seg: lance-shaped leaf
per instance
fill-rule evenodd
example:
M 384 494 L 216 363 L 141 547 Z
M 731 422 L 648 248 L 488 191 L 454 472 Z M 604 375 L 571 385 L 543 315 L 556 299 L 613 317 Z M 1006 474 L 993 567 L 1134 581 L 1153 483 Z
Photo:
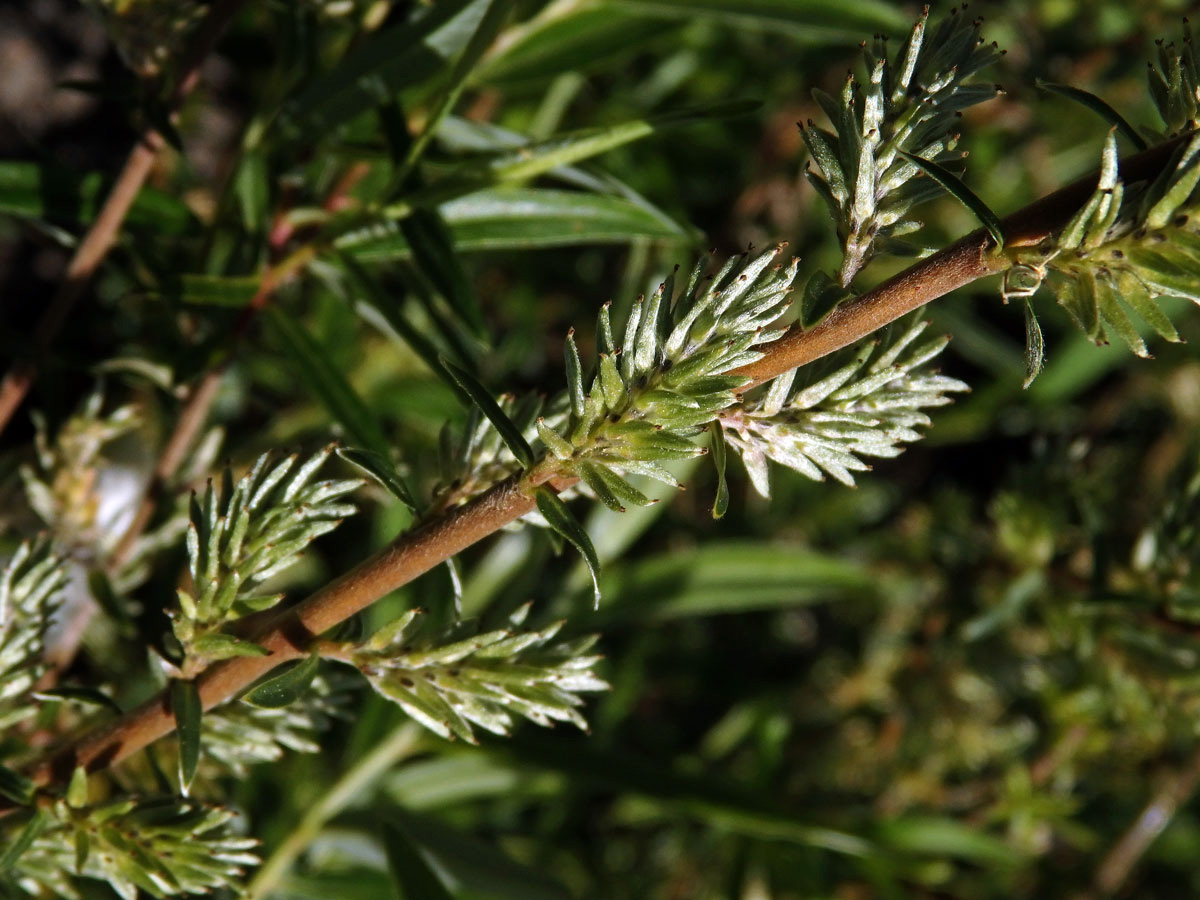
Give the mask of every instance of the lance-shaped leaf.
M 1025 352 L 1026 374 L 1023 384 L 1023 388 L 1027 389 L 1041 371 L 1044 363 L 1044 341 L 1041 329 L 1029 297 L 1024 299 L 1024 308 L 1026 331 L 1026 348 Z
M 532 450 L 518 427 L 477 379 L 469 372 L 442 357 L 442 365 L 458 385 L 464 390 L 492 424 L 512 454 L 524 469 L 532 467 L 534 460 Z
M 552 529 L 576 548 L 586 563 L 592 578 L 595 604 L 598 608 L 601 597 L 598 578 L 600 563 L 590 537 L 562 499 L 551 489 L 545 486 L 538 488 L 536 495 L 537 507 Z
M 32 781 L 26 777 L 4 766 L 0 766 L 0 795 L 18 804 L 25 805 L 31 803 L 34 795 L 35 787 Z
M 278 709 L 294 703 L 310 688 L 320 665 L 320 657 L 313 654 L 261 682 L 241 698 L 246 702 L 264 709 Z
M 186 796 L 198 766 L 201 750 L 202 705 L 195 682 L 190 680 L 173 679 L 170 686 L 170 700 L 172 713 L 174 717 L 179 748 L 179 779 L 182 792 Z
M 1148 145 L 1145 140 L 1121 114 L 1103 99 L 1087 91 L 1067 85 L 1044 81 L 1037 78 L 1036 85 L 1043 90 L 1064 97 L 1077 103 L 1094 112 L 1125 136 L 1138 151 L 1147 149 Z
M 933 161 L 920 158 L 904 151 L 899 151 L 901 156 L 907 159 L 940 185 L 968 209 L 980 222 L 989 233 L 999 248 L 1003 248 L 1004 244 L 1003 226 L 998 216 L 972 191 L 953 173 Z
M 411 510 L 416 511 L 418 506 L 405 482 L 390 459 L 371 450 L 363 448 L 349 448 L 337 447 L 338 456 L 361 469 L 373 478 L 393 496 Z
M 711 451 L 710 455 L 713 461 L 717 478 L 717 487 L 712 508 L 712 515 L 714 519 L 721 519 L 727 511 L 729 503 L 729 490 L 726 477 L 726 459 L 727 455 L 724 434 L 724 430 L 718 421 L 710 429 L 710 442 Z

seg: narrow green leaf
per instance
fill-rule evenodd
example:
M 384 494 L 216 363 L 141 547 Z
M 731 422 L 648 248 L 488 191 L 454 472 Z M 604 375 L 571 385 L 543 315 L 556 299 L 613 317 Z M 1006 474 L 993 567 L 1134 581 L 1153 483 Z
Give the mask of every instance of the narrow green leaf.
M 568 392 L 570 397 L 572 414 L 577 419 L 581 419 L 585 412 L 585 396 L 586 392 L 584 388 L 582 367 L 574 336 L 574 327 L 568 330 L 565 341 L 564 352 L 564 357 L 567 373 Z
M 201 733 L 202 707 L 197 686 L 193 680 L 173 679 L 170 686 L 170 702 L 176 725 L 176 731 L 179 744 L 179 775 L 181 792 L 186 796 L 199 762 L 201 747 Z
M 82 766 L 77 766 L 73 771 L 68 787 L 66 795 L 67 804 L 72 808 L 79 809 L 88 805 L 88 775 L 86 769 Z
M 626 386 L 617 367 L 615 357 L 609 354 L 601 354 L 599 379 L 605 404 L 610 409 L 620 408 L 626 397 Z
M 313 654 L 261 682 L 242 697 L 244 701 L 260 708 L 271 709 L 284 707 L 294 702 L 307 691 L 320 665 L 320 657 Z
M 259 150 L 248 150 L 243 154 L 234 177 L 233 187 L 238 201 L 244 227 L 251 234 L 261 234 L 268 226 L 271 181 L 266 154 Z
M 239 657 L 252 656 L 259 657 L 268 655 L 269 651 L 259 645 L 230 634 L 218 632 L 204 635 L 197 639 L 191 644 L 191 648 L 194 653 L 211 661 Z
M 55 222 L 87 224 L 94 220 L 110 189 L 110 180 L 99 173 L 82 174 L 56 165 L 21 161 L 0 161 L 0 213 Z M 197 221 L 185 203 L 172 196 L 144 186 L 138 193 L 126 220 L 132 226 L 152 227 L 159 235 L 179 235 Z
M 383 843 L 393 887 L 398 900 L 453 900 L 452 896 L 425 859 L 407 833 L 395 824 L 390 822 L 383 825 L 382 834 Z
M 1170 319 L 1163 311 L 1159 304 L 1152 298 L 1144 285 L 1132 272 L 1122 272 L 1118 277 L 1117 292 L 1126 303 L 1149 325 L 1162 337 L 1171 342 L 1178 342 L 1182 340 Z
M 608 484 L 601 476 L 601 467 L 592 464 L 584 463 L 579 466 L 579 473 L 584 482 L 588 485 L 604 505 L 615 512 L 624 513 L 626 508 L 616 494 L 609 488 Z
M 437 211 L 429 209 L 416 209 L 413 214 L 400 222 L 400 228 L 411 250 L 414 263 L 429 279 L 469 331 L 480 337 L 486 337 L 487 332 L 478 298 L 455 251 L 453 237 Z
M 349 448 L 339 447 L 336 452 L 344 460 L 361 469 L 381 484 L 389 493 L 414 512 L 418 511 L 418 506 L 409 488 L 388 458 L 372 450 L 361 448 Z
M 1003 226 L 998 216 L 956 176 L 938 164 L 902 150 L 898 150 L 899 154 L 914 164 L 940 185 L 972 212 L 992 237 L 998 248 L 1003 248 L 1004 244 Z
M 14 867 L 21 857 L 33 844 L 36 839 L 50 822 L 50 816 L 44 811 L 38 810 L 17 836 L 15 840 L 0 854 L 0 874 L 8 872 Z
M 1090 283 L 1097 299 L 1100 318 L 1106 329 L 1116 333 L 1133 353 L 1146 359 L 1150 356 L 1144 341 L 1133 323 L 1123 309 L 1111 284 L 1106 278 L 1097 278 L 1089 271 L 1084 273 L 1084 279 Z
M 468 395 L 493 425 L 512 454 L 525 469 L 530 469 L 535 461 L 531 448 L 517 427 L 485 388 L 468 372 L 443 357 L 441 363 L 445 370 Z
M 548 487 L 542 486 L 537 489 L 536 496 L 537 507 L 552 528 L 579 551 L 587 565 L 592 578 L 595 607 L 599 607 L 600 597 L 599 580 L 599 560 L 593 545 L 587 533 L 561 498 Z
M 757 109 L 759 103 L 748 101 L 727 101 L 698 109 L 684 109 L 658 116 L 567 133 L 500 153 L 485 161 L 471 160 L 460 165 L 426 188 L 412 193 L 400 202 L 389 204 L 383 211 L 388 219 L 398 220 L 410 215 L 417 208 L 434 206 L 498 185 L 527 181 L 669 129 L 714 118 L 745 114 Z M 330 223 L 330 233 L 340 235 L 355 229 L 361 222 L 361 215 L 353 212 Z
M 74 686 L 66 686 L 37 692 L 33 695 L 39 699 L 82 703 L 88 705 L 102 708 L 119 715 L 123 713 L 123 709 L 111 698 L 98 689 Z
M 411 144 L 397 170 L 393 183 L 396 187 L 402 186 L 408 174 L 420 159 L 441 123 L 452 110 L 466 85 L 467 78 L 475 68 L 480 58 L 494 40 L 510 13 L 513 4 L 507 0 L 489 0 L 489 4 L 484 10 L 454 65 L 449 77 L 442 87 L 442 91 L 432 110 L 426 118 L 422 131 Z
M 607 490 L 621 502 L 643 507 L 655 504 L 657 500 L 652 500 L 607 466 L 600 465 L 594 467 L 597 473 L 597 477 L 604 483 Z
M 450 61 L 469 41 L 491 0 L 442 0 L 435 4 L 419 8 L 415 15 L 398 17 L 394 25 L 380 31 L 359 45 L 331 70 L 317 78 L 291 98 L 280 118 L 281 130 L 297 143 L 312 142 L 332 133 L 341 125 L 376 106 L 384 98 L 394 96 L 409 87 L 424 83 L 447 67 Z
M 269 320 L 276 335 L 286 351 L 295 371 L 300 378 L 318 398 L 328 411 L 346 430 L 356 442 L 382 455 L 388 452 L 388 443 L 374 414 L 350 384 L 341 370 L 330 359 L 325 351 L 292 316 L 276 305 L 269 310 Z
M 255 296 L 261 285 L 261 278 L 257 276 L 220 276 L 197 274 L 185 274 L 180 277 L 177 284 L 168 282 L 162 285 L 160 291 L 163 296 L 174 296 L 186 303 L 200 305 L 239 308 L 245 307 Z
M 35 787 L 32 781 L 24 776 L 0 764 L 0 795 L 22 805 L 27 805 L 32 802 Z
M 379 330 L 391 337 L 403 341 L 435 373 L 444 376 L 439 359 L 440 351 L 421 330 L 412 325 L 405 316 L 402 307 L 402 298 L 385 291 L 350 252 L 339 253 L 341 264 L 356 289 L 364 295 L 364 300 L 358 308 L 359 315 Z M 469 399 L 455 383 L 446 379 L 456 393 L 465 400 Z
M 710 440 L 711 456 L 716 470 L 717 478 L 717 488 L 712 509 L 712 515 L 715 520 L 723 517 L 727 511 L 729 503 L 729 492 L 726 475 L 727 452 L 722 423 L 718 420 L 710 424 Z
M 1140 151 L 1148 148 L 1148 144 L 1119 112 L 1101 98 L 1087 91 L 1067 85 L 1044 81 L 1037 78 L 1036 85 L 1041 89 L 1078 103 L 1096 113 L 1110 125 L 1116 127 Z
M 1041 329 L 1032 305 L 1030 298 L 1026 297 L 1024 301 L 1024 311 L 1026 331 L 1026 345 L 1025 352 L 1026 374 L 1023 384 L 1023 389 L 1028 389 L 1042 369 L 1044 362 L 1044 341 Z
M 498 249 L 515 250 L 570 246 L 623 243 L 639 238 L 674 240 L 688 238 L 689 230 L 649 202 L 622 196 L 532 187 L 506 186 L 479 191 L 441 204 L 438 209 L 449 230 L 452 245 L 459 253 Z M 336 246 L 364 262 L 383 262 L 412 256 L 413 249 L 401 230 L 387 223 L 349 231 L 337 239 Z
M 544 418 L 539 417 L 536 424 L 539 436 L 546 448 L 560 459 L 569 459 L 574 453 L 574 446 L 544 422 Z

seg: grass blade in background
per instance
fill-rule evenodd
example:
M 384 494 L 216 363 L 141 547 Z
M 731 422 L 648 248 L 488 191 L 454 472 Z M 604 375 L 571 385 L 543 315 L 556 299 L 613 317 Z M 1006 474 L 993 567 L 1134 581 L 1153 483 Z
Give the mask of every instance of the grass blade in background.
M 316 396 L 333 418 L 343 426 L 353 441 L 386 457 L 389 450 L 389 444 L 375 415 L 350 384 L 340 369 L 332 363 L 322 348 L 289 313 L 275 307 L 270 310 L 269 320 L 273 332 L 282 345 L 296 374 Z

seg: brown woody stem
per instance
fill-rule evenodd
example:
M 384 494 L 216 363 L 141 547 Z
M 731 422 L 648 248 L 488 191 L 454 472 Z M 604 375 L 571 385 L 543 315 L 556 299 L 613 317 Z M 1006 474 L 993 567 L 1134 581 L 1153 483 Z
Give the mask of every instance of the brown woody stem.
M 48 304 L 32 336 L 31 352 L 13 364 L 0 381 L 0 433 L 4 429 L 23 400 L 37 376 L 39 363 L 102 262 L 114 245 L 122 224 L 166 143 L 161 134 L 149 126 L 140 136 L 97 216 L 85 233 L 70 261 L 62 282 Z M 215 5 L 196 35 L 189 52 L 181 65 L 179 78 L 170 96 L 168 107 L 173 112 L 197 84 L 201 64 L 211 52 L 224 29 L 243 4 L 245 0 L 225 0 Z
M 535 508 L 535 503 L 520 480 L 514 477 L 499 483 L 467 503 L 397 538 L 393 543 L 267 624 L 255 639 L 270 652 L 268 656 L 239 658 L 216 664 L 196 678 L 205 710 L 231 699 L 274 668 L 309 652 L 316 636 Z M 899 317 L 955 289 L 1014 264 L 1011 255 L 994 253 L 992 241 L 982 231 L 973 233 L 841 307 L 809 331 L 792 328 L 783 338 L 767 346 L 764 359 L 738 370 L 758 384 L 850 344 Z M 174 721 L 165 693 L 133 710 L 98 731 L 38 762 L 29 774 L 39 785 L 65 780 L 78 764 L 93 770 L 112 765 L 174 730 Z M 1063 226 L 1095 188 L 1095 173 L 1019 211 L 1004 221 L 1009 249 L 1034 246 Z M 1179 141 L 1172 141 L 1123 161 L 1122 174 L 1127 182 L 1151 178 L 1161 170 Z M 552 485 L 561 491 L 570 482 L 555 480 Z

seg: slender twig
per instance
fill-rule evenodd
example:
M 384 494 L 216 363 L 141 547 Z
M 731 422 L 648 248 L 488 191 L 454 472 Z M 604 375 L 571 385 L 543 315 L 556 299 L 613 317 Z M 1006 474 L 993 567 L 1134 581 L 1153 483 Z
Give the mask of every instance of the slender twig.
M 267 624 L 255 637 L 269 654 L 228 660 L 215 665 L 195 679 L 205 710 L 230 699 L 277 666 L 308 653 L 316 636 L 535 508 L 529 485 L 515 475 L 466 503 L 416 528 Z M 810 331 L 794 329 L 767 347 L 764 359 L 739 371 L 759 383 L 858 340 L 888 322 L 963 285 L 1014 264 L 1012 257 L 993 253 L 989 237 L 977 231 L 943 251 L 915 265 L 840 309 Z M 118 762 L 174 729 L 174 720 L 165 695 L 153 699 L 78 742 L 39 761 L 29 774 L 39 785 L 64 780 L 77 765 L 96 770 Z M 1094 188 L 1097 176 L 1093 174 L 1023 209 L 1005 220 L 1010 248 L 1034 245 L 1063 225 Z M 1128 181 L 1146 179 L 1160 170 L 1177 144 L 1172 142 L 1125 160 L 1122 173 Z M 558 491 L 574 482 L 552 481 Z
M 38 373 L 38 365 L 101 263 L 115 244 L 122 224 L 166 143 L 162 135 L 152 127 L 147 127 L 139 137 L 113 187 L 95 219 L 84 235 L 70 261 L 61 284 L 49 302 L 32 336 L 29 353 L 14 363 L 0 382 L 0 433 L 5 428 L 30 388 Z M 174 111 L 197 84 L 201 64 L 211 52 L 224 29 L 243 4 L 245 0 L 223 0 L 216 4 L 200 28 L 179 70 L 180 76 L 169 98 L 168 109 Z
M 1137 864 L 1153 843 L 1172 821 L 1179 808 L 1189 801 L 1200 787 L 1200 749 L 1196 749 L 1186 766 L 1165 782 L 1135 819 L 1128 829 L 1106 854 L 1096 872 L 1091 890 L 1080 896 L 1079 900 L 1096 900 L 1113 895 L 1122 888 Z

